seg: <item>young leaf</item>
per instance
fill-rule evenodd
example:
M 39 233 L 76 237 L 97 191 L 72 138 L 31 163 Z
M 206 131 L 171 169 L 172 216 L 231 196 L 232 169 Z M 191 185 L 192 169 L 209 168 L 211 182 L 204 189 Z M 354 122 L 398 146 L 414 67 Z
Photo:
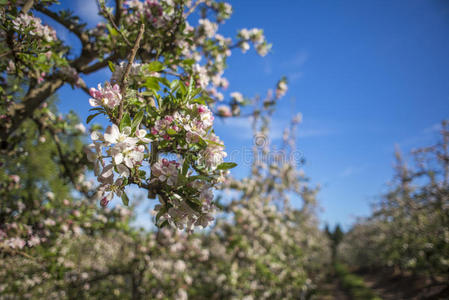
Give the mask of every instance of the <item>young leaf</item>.
M 150 72 L 158 72 L 164 69 L 164 67 L 162 63 L 158 61 L 154 61 L 149 64 L 148 65 L 147 70 Z
M 158 212 L 156 216 L 156 225 L 158 222 L 159 218 L 167 212 L 167 207 L 165 206 L 163 206 Z
M 144 110 L 140 110 L 136 115 L 132 121 L 131 126 L 132 130 L 136 129 L 140 124 L 144 116 Z
M 217 166 L 217 169 L 221 170 L 225 170 L 233 168 L 237 166 L 237 164 L 232 162 L 224 162 Z
M 162 78 L 158 78 L 158 81 L 167 87 L 170 87 L 170 81 L 168 79 L 161 77 Z
M 129 202 L 129 199 L 126 193 L 124 192 L 123 192 L 121 197 L 122 201 L 125 206 L 128 206 Z
M 183 163 L 182 170 L 182 175 L 185 177 L 187 173 L 189 168 L 190 156 L 186 156 Z
M 166 130 L 169 135 L 175 135 L 178 133 L 176 131 L 170 128 L 169 128 Z
M 113 62 L 112 61 L 108 61 L 108 65 L 110 70 L 112 71 L 110 72 L 115 72 L 115 66 Z
M 131 121 L 130 117 L 128 113 L 125 113 L 123 116 L 121 122 L 120 120 L 120 125 L 119 127 L 121 132 L 125 127 L 131 126 Z
M 212 144 L 212 145 L 224 147 L 224 145 L 211 140 L 205 140 L 208 144 Z
M 155 90 L 159 90 L 160 88 L 158 81 L 159 80 L 155 77 L 148 77 L 145 83 L 145 87 L 149 89 Z
M 92 119 L 102 113 L 100 112 L 98 113 L 94 113 L 96 114 L 90 115 L 88 116 L 86 121 L 87 125 Z

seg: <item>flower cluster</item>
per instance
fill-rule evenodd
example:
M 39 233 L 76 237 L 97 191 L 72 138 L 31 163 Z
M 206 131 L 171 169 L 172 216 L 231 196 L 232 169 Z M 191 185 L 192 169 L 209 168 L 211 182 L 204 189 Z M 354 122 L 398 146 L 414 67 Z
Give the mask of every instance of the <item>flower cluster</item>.
M 142 164 L 145 155 L 146 145 L 150 140 L 146 138 L 146 131 L 143 129 L 136 130 L 133 135 L 130 127 L 125 127 L 121 130 L 114 124 L 108 127 L 104 135 L 95 130 L 91 135 L 93 142 L 87 150 L 88 159 L 95 164 L 95 173 L 98 177 L 98 180 L 101 184 L 98 190 L 98 195 L 102 200 L 102 205 L 105 206 L 111 201 L 114 195 L 122 196 L 125 182 L 131 174 L 131 172 L 139 168 Z M 118 175 L 118 179 L 114 180 L 114 170 Z M 109 164 L 104 160 L 110 158 Z
M 129 0 L 125 2 L 127 9 L 128 10 L 124 10 L 125 16 L 127 23 L 134 24 L 138 24 L 143 17 L 152 25 L 157 28 L 161 27 L 166 24 L 167 20 L 167 16 L 164 11 L 161 5 L 157 1 L 147 0 L 143 2 L 136 0 Z
M 255 28 L 251 29 L 252 30 L 244 29 L 240 30 L 238 35 L 242 40 L 239 45 L 242 50 L 243 54 L 244 53 L 250 49 L 250 46 L 249 41 L 253 42 L 257 51 L 259 55 L 264 56 L 268 53 L 271 48 L 271 45 L 266 42 L 263 32 L 263 30 Z
M 89 101 L 90 105 L 94 107 L 99 106 L 104 106 L 109 108 L 113 108 L 119 105 L 122 100 L 122 97 L 119 85 L 117 84 L 112 85 L 106 81 L 104 89 L 101 86 L 101 84 L 98 84 L 98 90 L 94 88 L 89 89 L 90 95 L 94 98 L 90 98 Z
M 277 100 L 278 99 L 282 97 L 286 94 L 287 90 L 288 90 L 287 81 L 284 77 L 283 79 L 279 81 L 276 87 L 276 92 L 275 90 L 276 96 Z
M 179 193 L 173 193 L 167 197 L 163 197 L 163 205 L 157 205 L 153 211 L 159 216 L 158 223 L 168 222 L 179 229 L 185 229 L 192 232 L 194 226 L 198 226 L 207 227 L 214 219 L 215 206 L 213 202 L 213 193 L 212 189 L 213 185 L 197 179 L 187 184 L 184 188 L 186 189 L 193 190 L 196 197 L 194 201 L 185 198 Z M 170 186 L 175 186 L 178 182 L 178 180 L 181 175 L 181 164 L 175 161 L 170 161 L 163 159 L 152 166 L 152 173 L 156 181 L 165 182 Z
M 32 36 L 43 39 L 47 42 L 51 42 L 57 39 L 55 30 L 48 26 L 42 24 L 40 19 L 27 14 L 20 14 L 13 22 L 14 28 L 17 32 L 24 33 L 28 32 Z
M 114 195 L 121 197 L 126 205 L 128 200 L 124 190 L 127 185 L 134 183 L 148 189 L 150 195 L 157 195 L 161 204 L 156 208 L 157 214 L 156 223 L 161 226 L 167 224 L 191 231 L 194 226 L 207 226 L 213 219 L 214 207 L 212 190 L 235 164 L 223 163 L 226 154 L 223 143 L 213 132 L 213 114 L 209 108 L 192 100 L 183 102 L 182 98 L 189 99 L 190 95 L 186 88 L 181 89 L 186 93 L 176 94 L 180 99 L 172 99 L 170 95 L 163 99 L 157 94 L 153 97 L 159 98 L 159 103 L 170 106 L 151 107 L 152 113 L 146 114 L 142 107 L 147 101 L 135 101 L 135 95 L 139 94 L 134 88 L 145 84 L 145 80 L 135 81 L 137 85 L 128 85 L 126 96 L 123 97 L 117 84 L 113 85 L 106 83 L 103 89 L 100 84 L 97 89 L 91 88 L 90 93 L 93 98 L 89 100 L 92 106 L 101 106 L 93 109 L 107 115 L 113 123 L 104 134 L 94 130 L 91 135 L 93 142 L 87 150 L 88 160 L 94 163 L 94 171 L 100 185 L 97 191 L 102 206 L 106 206 L 113 199 Z M 167 154 L 177 154 L 181 162 L 156 157 Z M 122 102 L 127 111 L 120 118 L 117 106 Z M 150 165 L 151 175 L 147 176 L 143 169 L 144 161 Z M 129 103 L 135 103 L 138 113 L 129 111 Z M 143 76 L 139 71 L 130 74 L 131 79 Z M 126 66 L 115 66 L 117 73 Z M 179 80 L 172 88 L 178 89 Z M 181 101 L 173 108 L 174 101 Z M 158 77 L 146 77 L 152 79 Z
M 180 172 L 180 164 L 177 162 L 173 160 L 169 161 L 168 160 L 164 158 L 157 162 L 151 167 L 153 177 L 154 176 L 154 180 L 158 180 L 162 182 L 166 182 L 168 185 L 172 186 L 177 184 L 178 176 Z

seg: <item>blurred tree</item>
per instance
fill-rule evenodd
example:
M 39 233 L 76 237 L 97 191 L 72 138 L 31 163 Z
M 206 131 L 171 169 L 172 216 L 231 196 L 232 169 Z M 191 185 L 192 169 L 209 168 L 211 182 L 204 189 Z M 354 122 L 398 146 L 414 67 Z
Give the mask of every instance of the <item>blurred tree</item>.
M 333 231 L 330 231 L 328 224 L 326 224 L 325 229 L 326 234 L 330 240 L 331 241 L 330 246 L 331 248 L 332 262 L 335 263 L 337 259 L 338 251 L 338 247 L 341 242 L 342 241 L 344 236 L 344 232 L 341 230 L 340 223 L 335 226 Z

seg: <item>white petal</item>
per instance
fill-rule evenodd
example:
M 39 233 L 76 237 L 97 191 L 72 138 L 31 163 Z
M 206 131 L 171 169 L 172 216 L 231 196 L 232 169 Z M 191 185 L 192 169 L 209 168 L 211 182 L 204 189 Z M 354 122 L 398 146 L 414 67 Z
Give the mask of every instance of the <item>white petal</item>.
M 94 107 L 99 106 L 101 103 L 97 100 L 93 98 L 90 98 L 89 100 L 89 104 Z
M 118 165 L 122 163 L 123 161 L 123 154 L 121 153 L 119 153 L 115 155 L 114 158 L 115 164 Z
M 123 129 L 122 133 L 127 136 L 129 136 L 131 133 L 131 127 L 128 126 L 124 128 Z
M 97 131 L 93 131 L 91 134 L 91 139 L 95 141 L 96 140 L 102 139 L 101 138 L 101 133 Z
M 107 133 L 104 134 L 104 140 L 110 143 L 116 143 L 120 133 L 118 128 L 114 123 L 113 125 L 108 127 L 106 131 Z
M 102 172 L 100 176 L 104 178 L 107 178 L 113 175 L 113 166 L 114 165 L 110 164 L 104 167 Z
M 127 157 L 124 158 L 125 165 L 130 168 L 133 168 L 133 164 L 131 159 L 127 156 Z
M 129 169 L 125 166 L 122 164 L 121 164 L 117 166 L 117 170 L 120 176 L 125 177 L 129 177 L 130 173 Z

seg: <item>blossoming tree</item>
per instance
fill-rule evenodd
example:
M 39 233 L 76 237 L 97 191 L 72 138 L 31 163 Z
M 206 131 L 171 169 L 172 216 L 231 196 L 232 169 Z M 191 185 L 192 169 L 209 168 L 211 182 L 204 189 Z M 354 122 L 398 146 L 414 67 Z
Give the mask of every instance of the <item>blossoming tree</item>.
M 222 76 L 226 61 L 233 48 L 241 48 L 245 53 L 252 43 L 259 54 L 266 55 L 270 48 L 260 29 L 241 30 L 235 41 L 217 33 L 218 25 L 231 16 L 232 9 L 229 4 L 215 1 L 116 1 L 111 8 L 102 0 L 97 3 L 105 21 L 90 29 L 69 11 L 52 9 L 54 1 L 30 1 L 10 1 L 3 4 L 1 12 L 2 22 L 2 70 L 9 80 L 27 79 L 26 94 L 19 98 L 17 94 L 19 86 L 6 83 L 8 88 L 0 90 L 6 100 L 2 105 L 1 139 L 3 147 L 7 149 L 20 135 L 21 124 L 45 104 L 46 99 L 66 83 L 89 93 L 93 113 L 87 121 L 102 113 L 112 122 L 105 133 L 95 130 L 91 135 L 93 142 L 88 157 L 95 166 L 94 170 L 100 184 L 97 195 L 105 207 L 114 195 L 121 196 L 125 205 L 129 201 L 124 189 L 127 185 L 135 184 L 148 191 L 149 198 L 159 197 L 157 221 L 159 225 L 169 224 L 189 229 L 196 225 L 206 226 L 212 219 L 214 208 L 211 191 L 235 164 L 222 162 L 226 155 L 222 141 L 213 133 L 214 112 L 222 118 L 240 114 L 240 106 L 245 105 L 243 97 L 239 92 L 232 93 L 232 99 L 225 101 L 221 89 L 228 87 L 228 81 Z M 37 12 L 59 23 L 78 38 L 82 47 L 80 55 L 72 59 L 71 47 L 58 38 L 55 31 L 32 13 Z M 82 79 L 82 75 L 92 73 L 108 66 L 114 72 L 110 81 L 89 89 Z M 198 11 L 199 15 L 198 25 L 194 27 L 189 24 L 188 18 Z M 286 89 L 285 81 L 279 83 L 279 97 Z M 177 160 L 167 160 L 167 154 L 177 155 Z M 217 107 L 216 102 L 224 103 Z
M 297 116 L 285 136 L 283 152 L 273 160 L 269 158 L 270 148 L 259 141 L 268 141 L 268 123 L 276 103 L 288 91 L 285 77 L 276 84 L 275 91 L 260 103 L 233 90 L 228 100 L 223 94 L 230 84 L 223 75 L 227 59 L 235 48 L 245 52 L 252 47 L 263 57 L 270 49 L 261 29 L 241 29 L 234 40 L 218 33 L 219 25 L 231 16 L 232 8 L 228 3 L 209 0 L 186 1 L 180 0 L 98 2 L 99 12 L 105 21 L 91 29 L 70 11 L 60 9 L 54 0 L 0 1 L 0 67 L 2 71 L 0 85 L 0 137 L 1 145 L 0 194 L 2 201 L 0 208 L 0 295 L 7 297 L 52 298 L 97 297 L 138 298 L 251 298 L 266 299 L 274 297 L 303 298 L 309 297 L 320 278 L 318 270 L 327 263 L 326 240 L 317 227 L 314 213 L 316 189 L 307 185 L 305 176 L 297 171 L 295 162 L 286 159 L 294 147 L 294 129 L 301 119 Z M 224 143 L 214 132 L 214 118 L 234 118 L 243 114 L 251 116 L 257 138 L 251 175 L 242 181 L 231 178 L 228 171 L 236 164 L 225 161 Z M 64 84 L 84 91 L 92 113 L 85 121 L 90 124 L 99 114 L 105 116 L 109 123 L 106 129 L 94 124 L 89 129 L 89 145 L 84 145 L 86 129 L 75 114 L 60 115 L 55 105 L 55 94 Z M 136 201 L 130 202 L 124 188 L 135 184 L 145 195 L 144 199 L 159 199 L 155 209 L 155 224 L 166 228 L 144 232 L 130 226 Z M 78 54 L 44 20 L 56 21 L 78 38 L 81 49 Z M 93 87 L 86 86 L 83 77 L 105 68 L 111 69 L 112 78 Z M 214 199 L 214 189 L 230 190 L 237 195 L 228 203 Z M 108 204 L 115 195 L 121 197 L 124 205 L 111 209 Z M 301 209 L 293 209 L 289 203 L 293 195 L 301 202 Z M 210 226 L 209 232 L 191 233 L 196 226 Z M 89 180 L 90 169 L 95 174 L 96 182 Z M 216 206 L 224 213 L 217 217 Z

